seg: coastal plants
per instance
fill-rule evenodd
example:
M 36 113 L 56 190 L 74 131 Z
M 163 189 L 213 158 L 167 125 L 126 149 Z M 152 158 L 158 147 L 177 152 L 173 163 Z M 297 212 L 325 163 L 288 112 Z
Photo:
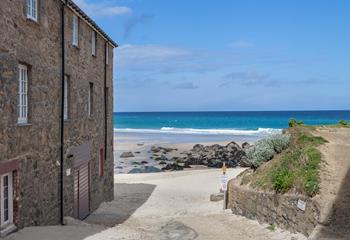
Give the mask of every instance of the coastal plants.
M 259 140 L 256 144 L 250 147 L 246 150 L 246 154 L 249 162 L 253 168 L 257 168 L 263 163 L 270 160 L 274 155 L 275 153 L 274 149 L 270 142 L 266 139 L 262 139 L 264 140 Z
M 341 120 L 337 123 L 341 126 L 350 126 L 350 123 L 348 121 L 344 120 Z
M 263 163 L 268 161 L 273 158 L 273 157 L 276 153 L 280 153 L 285 149 L 287 148 L 290 142 L 290 136 L 286 134 L 275 134 L 265 139 L 260 140 L 254 145 L 250 147 L 246 150 L 246 154 L 249 162 L 253 168 L 257 168 L 258 167 Z
M 302 121 L 297 120 L 293 118 L 290 118 L 288 122 L 288 126 L 291 127 L 295 127 L 304 125 L 304 122 Z
M 266 140 L 270 142 L 270 143 L 274 149 L 276 153 L 280 153 L 287 148 L 290 142 L 290 135 L 288 134 L 275 134 L 273 135 L 272 135 Z

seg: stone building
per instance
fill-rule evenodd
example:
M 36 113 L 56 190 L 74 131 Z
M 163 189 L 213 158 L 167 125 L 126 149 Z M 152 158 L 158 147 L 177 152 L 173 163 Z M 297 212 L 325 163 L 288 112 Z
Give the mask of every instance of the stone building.
M 70 0 L 0 0 L 0 7 L 0 189 L 0 237 L 17 229 L 34 225 L 47 225 L 63 223 L 63 217 L 68 216 L 83 219 L 103 202 L 113 200 L 113 108 L 112 104 L 113 90 L 113 49 L 118 45 L 111 39 L 75 4 Z

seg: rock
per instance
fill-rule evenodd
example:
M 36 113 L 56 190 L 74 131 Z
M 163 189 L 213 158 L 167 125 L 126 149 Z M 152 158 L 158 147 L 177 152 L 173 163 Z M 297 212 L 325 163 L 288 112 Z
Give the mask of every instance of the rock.
M 168 158 L 164 155 L 159 156 L 161 157 L 156 157 L 155 160 L 158 161 L 168 161 Z
M 119 156 L 122 158 L 127 158 L 134 157 L 134 154 L 131 152 L 124 152 Z
M 151 151 L 155 153 L 160 151 L 160 148 L 155 146 L 152 146 L 151 149 Z
M 159 164 L 161 165 L 163 165 L 168 164 L 164 161 L 160 161 Z
M 143 146 L 145 144 L 143 143 L 137 143 L 137 146 Z
M 134 168 L 127 173 L 147 173 L 160 172 L 162 171 L 158 168 L 151 166 L 146 166 L 143 168 Z
M 224 193 L 214 193 L 216 194 L 211 194 L 210 197 L 210 201 L 211 201 L 215 202 L 220 201 L 224 199 Z
M 141 161 L 141 164 L 148 164 L 148 162 L 146 161 Z
M 176 171 L 183 170 L 183 167 L 175 163 L 172 163 L 168 164 L 164 167 L 163 166 L 162 170 L 167 170 Z
M 137 152 L 133 152 L 136 154 L 140 154 L 140 151 L 135 151 Z
M 248 142 L 244 142 L 242 145 L 242 149 L 244 149 L 244 150 L 250 147 L 251 146 Z
M 199 144 L 194 145 L 192 149 L 187 153 L 187 159 L 188 165 L 205 165 L 209 167 L 218 168 L 222 167 L 224 161 L 227 167 L 236 167 L 240 162 L 240 161 L 246 157 L 245 153 L 241 146 L 234 142 L 231 142 L 225 146 L 223 146 L 216 144 L 210 146 L 206 146 Z
M 240 166 L 243 167 L 251 167 L 252 165 L 248 160 L 248 158 L 246 157 L 242 157 L 241 161 L 239 163 Z
M 200 152 L 204 150 L 204 145 L 200 144 L 195 144 L 197 145 L 194 145 L 191 151 L 196 152 Z

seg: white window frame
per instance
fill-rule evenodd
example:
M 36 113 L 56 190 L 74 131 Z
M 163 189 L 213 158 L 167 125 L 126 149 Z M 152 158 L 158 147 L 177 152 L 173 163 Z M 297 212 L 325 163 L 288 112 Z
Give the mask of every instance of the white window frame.
M 91 40 L 91 46 L 92 56 L 96 56 L 96 32 L 94 31 L 92 31 Z
M 0 176 L 0 222 L 0 226 L 1 228 L 5 226 L 9 225 L 13 223 L 13 176 L 12 172 L 10 172 Z M 7 175 L 8 177 L 8 220 L 5 221 L 4 218 L 4 179 Z
M 27 0 L 27 18 L 37 22 L 38 18 L 38 0 Z
M 74 46 L 78 47 L 79 41 L 79 19 L 77 15 L 73 15 L 73 25 L 72 42 L 73 46 Z
M 93 93 L 94 95 L 93 90 L 94 86 L 92 82 L 89 83 L 88 98 L 88 116 L 91 117 L 93 116 Z
M 28 123 L 28 70 L 27 66 L 19 64 L 19 86 L 18 97 L 19 95 L 18 102 L 18 123 L 20 124 L 24 124 Z
M 107 43 L 106 46 L 106 50 L 105 48 L 106 54 L 105 52 L 106 59 L 106 63 L 108 66 L 109 62 L 109 47 Z
M 68 77 L 66 74 L 64 77 L 64 106 L 63 105 L 64 109 L 64 120 L 68 120 L 69 116 L 69 82 Z

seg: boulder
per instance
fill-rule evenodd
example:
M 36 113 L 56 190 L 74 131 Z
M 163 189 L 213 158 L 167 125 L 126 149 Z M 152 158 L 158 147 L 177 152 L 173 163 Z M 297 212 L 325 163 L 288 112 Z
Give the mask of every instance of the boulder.
M 211 194 L 210 197 L 210 201 L 214 201 L 215 202 L 220 201 L 224 199 L 224 193 L 214 193 L 216 194 Z
M 246 150 L 247 149 L 251 146 L 248 142 L 244 142 L 242 145 L 242 149 Z
M 127 158 L 134 157 L 134 154 L 131 152 L 124 152 L 119 156 L 122 158 Z
M 160 172 L 162 171 L 158 168 L 151 166 L 146 166 L 143 168 L 134 168 L 127 173 L 149 173 Z
M 154 159 L 157 161 L 168 161 L 168 158 L 164 155 L 162 155 L 157 157 Z
M 163 166 L 162 170 L 167 170 L 176 171 L 183 170 L 184 167 L 181 166 L 175 163 L 169 163 L 171 164 L 167 164 L 164 168 Z

